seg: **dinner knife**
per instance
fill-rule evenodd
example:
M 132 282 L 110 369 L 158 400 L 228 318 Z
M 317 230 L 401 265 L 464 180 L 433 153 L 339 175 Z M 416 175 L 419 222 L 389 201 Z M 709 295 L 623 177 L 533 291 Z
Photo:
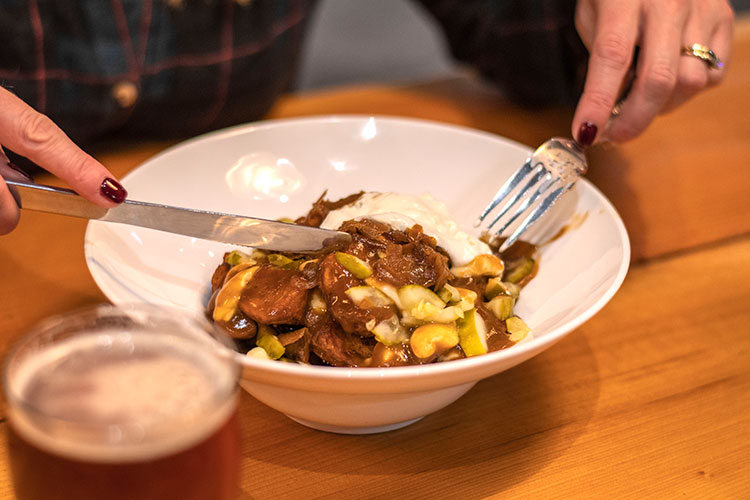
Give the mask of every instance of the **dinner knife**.
M 71 190 L 28 182 L 5 180 L 21 209 L 38 211 L 95 220 L 133 225 L 197 238 L 262 249 L 293 252 L 307 252 L 317 250 L 328 244 L 350 242 L 351 238 L 348 233 L 251 217 L 128 200 L 115 207 L 109 209 L 95 205 Z

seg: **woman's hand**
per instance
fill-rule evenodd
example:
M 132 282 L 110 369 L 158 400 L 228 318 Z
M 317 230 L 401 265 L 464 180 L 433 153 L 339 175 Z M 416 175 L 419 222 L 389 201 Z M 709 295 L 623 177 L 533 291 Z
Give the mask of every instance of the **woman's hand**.
M 127 195 L 126 191 L 106 168 L 75 145 L 48 117 L 35 111 L 12 93 L 0 87 L 0 144 L 38 164 L 64 180 L 76 191 L 88 200 L 105 207 L 112 207 L 124 201 Z M 19 217 L 19 207 L 3 179 L 28 180 L 27 176 L 10 165 L 8 159 L 0 148 L 0 234 L 6 234 L 16 227 Z
M 576 28 L 590 54 L 585 85 L 572 124 L 573 137 L 586 146 L 597 140 L 626 141 L 639 136 L 657 115 L 677 107 L 699 92 L 719 83 L 725 74 L 730 55 L 733 24 L 733 12 L 726 0 L 579 0 L 576 11 Z M 698 57 L 681 55 L 683 47 L 691 46 L 696 43 L 708 46 L 721 60 L 724 66 L 714 70 Z M 610 119 L 615 104 L 628 78 L 635 46 L 640 48 L 632 89 L 620 108 L 617 116 Z

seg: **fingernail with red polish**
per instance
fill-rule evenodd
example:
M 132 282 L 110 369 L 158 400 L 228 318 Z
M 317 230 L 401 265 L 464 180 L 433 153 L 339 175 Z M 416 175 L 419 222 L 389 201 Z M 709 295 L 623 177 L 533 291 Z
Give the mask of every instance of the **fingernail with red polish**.
M 117 203 L 121 203 L 127 198 L 127 190 L 117 181 L 111 178 L 105 178 L 100 187 L 100 193 L 105 197 Z
M 7 162 L 7 166 L 25 178 L 30 181 L 33 181 L 32 177 L 29 174 L 19 167 L 12 162 L 8 161 L 10 162 Z
M 590 122 L 585 122 L 580 126 L 576 140 L 581 145 L 585 147 L 590 146 L 594 142 L 598 130 L 597 126 Z

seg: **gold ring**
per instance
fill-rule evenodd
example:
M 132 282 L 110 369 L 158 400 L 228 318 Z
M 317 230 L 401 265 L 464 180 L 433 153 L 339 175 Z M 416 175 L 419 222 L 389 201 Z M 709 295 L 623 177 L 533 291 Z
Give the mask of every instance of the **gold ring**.
M 723 67 L 723 64 L 720 59 L 711 49 L 704 45 L 696 43 L 682 48 L 682 54 L 696 57 L 705 62 L 710 69 L 719 69 Z
M 623 100 L 619 100 L 615 105 L 611 111 L 611 117 L 614 118 L 620 115 L 624 102 Z

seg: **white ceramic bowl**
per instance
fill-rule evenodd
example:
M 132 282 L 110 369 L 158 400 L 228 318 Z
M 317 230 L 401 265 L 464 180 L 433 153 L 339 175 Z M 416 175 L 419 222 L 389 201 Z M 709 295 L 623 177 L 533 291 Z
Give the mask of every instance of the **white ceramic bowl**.
M 412 119 L 349 116 L 304 118 L 253 123 L 201 136 L 169 149 L 144 163 L 123 179 L 131 199 L 269 218 L 294 217 L 307 212 L 311 205 L 326 189 L 331 200 L 362 190 L 419 194 L 428 192 L 448 205 L 458 222 L 467 229 L 500 184 L 524 161 L 530 149 L 503 138 L 474 130 Z M 626 276 L 629 260 L 629 241 L 621 220 L 609 201 L 584 178 L 548 215 L 529 237 L 542 244 L 539 275 L 524 289 L 515 310 L 535 332 L 533 340 L 504 350 L 473 358 L 423 366 L 384 368 L 339 368 L 276 363 L 236 356 L 244 366 L 243 387 L 261 402 L 312 428 L 345 433 L 379 432 L 404 426 L 453 402 L 480 380 L 515 366 L 546 349 L 598 312 L 612 297 Z M 86 231 L 85 250 L 89 270 L 100 288 L 114 303 L 147 302 L 181 308 L 196 315 L 203 312 L 210 289 L 210 278 L 228 245 L 134 227 L 92 221 Z

